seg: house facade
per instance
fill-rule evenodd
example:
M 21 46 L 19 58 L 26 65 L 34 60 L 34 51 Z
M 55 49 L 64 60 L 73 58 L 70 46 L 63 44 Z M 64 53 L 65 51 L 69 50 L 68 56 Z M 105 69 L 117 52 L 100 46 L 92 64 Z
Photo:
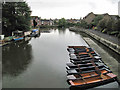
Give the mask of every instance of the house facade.
M 43 26 L 47 25 L 45 26 L 50 26 L 54 25 L 54 20 L 50 19 L 42 19 L 40 20 L 41 24 L 39 25 L 45 25 Z
M 99 21 L 104 20 L 108 21 L 111 20 L 118 20 L 119 18 L 119 16 L 117 15 L 109 15 L 108 13 L 102 14 L 95 14 L 92 12 L 90 13 L 82 19 L 86 22 L 88 23 L 86 24 L 88 24 L 92 23 L 97 16 L 103 16 L 103 18 Z
M 35 20 L 37 22 L 37 26 L 39 26 L 41 24 L 40 19 L 40 17 L 36 16 L 31 16 L 31 26 L 34 26 L 33 21 Z
M 80 21 L 80 19 L 71 19 L 73 18 L 65 20 L 69 23 L 79 23 Z
M 37 26 L 44 26 L 42 25 L 46 26 L 44 25 L 50 26 L 54 25 L 54 20 L 50 19 L 41 19 L 41 17 L 35 16 L 31 16 L 31 26 L 35 26 L 33 24 L 34 19 L 37 23 Z
M 88 24 L 92 23 L 94 19 L 96 16 L 93 12 L 90 13 L 82 19 L 86 22 L 88 23 L 86 24 Z

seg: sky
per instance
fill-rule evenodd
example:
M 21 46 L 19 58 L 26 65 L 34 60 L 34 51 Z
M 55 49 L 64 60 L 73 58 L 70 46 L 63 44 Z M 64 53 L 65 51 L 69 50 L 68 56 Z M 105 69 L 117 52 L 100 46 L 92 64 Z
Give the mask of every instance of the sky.
M 30 7 L 32 11 L 32 16 L 38 16 L 42 18 L 50 19 L 51 17 L 52 19 L 59 18 L 57 19 L 64 18 L 68 19 L 72 18 L 79 19 L 85 17 L 88 13 L 92 12 L 96 14 L 102 14 L 107 13 L 111 15 L 118 15 L 118 1 L 120 0 L 26 0 L 26 1 Z

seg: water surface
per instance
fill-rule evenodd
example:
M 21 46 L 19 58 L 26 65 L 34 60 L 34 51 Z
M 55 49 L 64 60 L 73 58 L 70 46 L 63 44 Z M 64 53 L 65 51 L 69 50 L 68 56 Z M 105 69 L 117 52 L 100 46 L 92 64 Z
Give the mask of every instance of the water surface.
M 68 29 L 62 30 L 54 29 L 50 29 L 49 32 L 44 30 L 43 32 L 42 30 L 40 37 L 34 38 L 32 38 L 29 42 L 25 42 L 13 44 L 3 47 L 3 55 L 2 59 L 3 61 L 3 88 L 68 88 L 69 86 L 66 81 L 67 77 L 66 79 L 67 72 L 66 74 L 66 62 L 70 61 L 69 60 L 69 58 L 67 50 L 66 50 L 68 45 L 87 45 L 84 40 L 83 40 L 79 34 L 75 34 L 74 32 L 70 32 Z

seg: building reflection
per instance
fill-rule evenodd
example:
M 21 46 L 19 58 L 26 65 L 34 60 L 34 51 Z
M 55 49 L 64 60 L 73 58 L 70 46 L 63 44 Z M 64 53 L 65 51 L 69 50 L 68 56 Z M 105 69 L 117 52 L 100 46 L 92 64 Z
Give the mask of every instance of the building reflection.
M 17 76 L 27 69 L 27 68 L 31 62 L 32 60 L 32 56 L 31 52 L 32 54 L 32 49 L 30 44 L 29 43 L 28 45 L 29 41 L 23 41 L 25 42 L 20 43 L 22 42 L 19 42 L 6 46 L 2 48 L 2 71 L 3 75 Z

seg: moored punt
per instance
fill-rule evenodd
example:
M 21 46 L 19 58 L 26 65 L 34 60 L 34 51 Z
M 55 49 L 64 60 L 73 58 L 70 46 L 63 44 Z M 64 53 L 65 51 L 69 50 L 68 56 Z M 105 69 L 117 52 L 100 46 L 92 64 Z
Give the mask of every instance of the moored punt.
M 116 80 L 117 76 L 113 74 L 111 70 L 108 67 L 102 60 L 100 56 L 96 51 L 89 47 L 83 46 L 68 46 L 67 50 L 68 50 L 70 58 L 70 62 L 68 63 L 66 63 L 67 75 L 68 80 L 66 81 L 72 86 L 70 87 L 75 87 L 86 88 L 93 87 L 99 85 L 97 86 L 104 84 L 109 83 Z
M 68 48 L 67 49 L 70 54 L 74 54 L 85 55 L 89 53 L 93 55 L 94 56 L 100 56 L 96 51 L 89 47 L 83 46 L 68 46 Z
M 86 53 L 83 53 L 79 54 L 69 54 L 70 58 L 73 59 L 86 58 L 90 58 L 91 56 L 89 55 L 92 55 L 92 58 L 97 59 L 101 59 L 101 57 L 95 53 L 94 54 L 90 53 L 91 54 Z
M 98 74 L 94 71 L 93 72 L 85 73 L 78 75 L 80 74 L 68 75 L 67 78 L 69 80 L 73 80 L 85 78 L 90 78 L 95 77 L 100 75 Z M 101 70 L 101 74 L 106 74 L 110 71 L 105 70 Z
M 77 69 L 73 69 L 67 70 L 68 75 L 80 74 L 85 73 L 92 72 L 96 71 L 97 72 L 95 69 L 95 67 L 91 67 L 91 68 L 80 69 L 80 71 L 77 67 Z M 112 72 L 110 70 L 104 67 L 99 67 L 99 72 L 101 72 L 101 70 L 106 70 L 110 72 Z
M 70 63 L 65 64 L 67 65 L 66 68 L 67 70 L 74 69 L 79 69 L 77 68 L 82 69 L 92 68 L 95 67 L 95 65 L 94 67 L 92 63 L 82 64 L 78 64 Z M 108 68 L 104 63 L 96 62 L 95 63 L 96 67 L 104 67 Z
M 68 81 L 71 86 L 71 87 L 75 87 L 79 88 L 77 87 L 81 88 L 85 88 L 94 87 L 108 83 L 115 81 L 117 76 L 111 73 L 106 74 L 101 76 L 97 76 L 90 78 L 92 77 L 88 78 L 84 78 L 80 79 L 70 80 Z

